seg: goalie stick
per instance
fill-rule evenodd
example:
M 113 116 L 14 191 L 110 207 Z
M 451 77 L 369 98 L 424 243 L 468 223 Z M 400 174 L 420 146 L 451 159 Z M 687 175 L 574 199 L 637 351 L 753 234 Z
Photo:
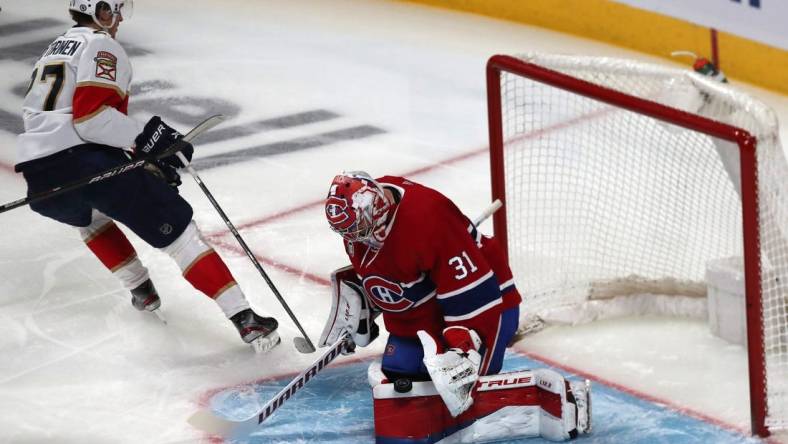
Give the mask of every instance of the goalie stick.
M 208 189 L 196 171 L 182 153 L 178 152 L 177 155 L 188 171 L 216 210 L 257 270 L 262 276 L 273 293 L 296 326 L 302 335 L 302 337 L 295 337 L 293 340 L 295 348 L 301 353 L 313 353 L 316 349 L 293 312 L 248 246 L 234 225 L 220 206 L 212 194 Z
M 296 392 L 302 388 L 314 377 L 327 366 L 349 346 L 350 335 L 346 333 L 309 367 L 297 376 L 286 386 L 281 390 L 256 413 L 252 416 L 244 419 L 226 419 L 215 416 L 210 408 L 202 409 L 193 414 L 188 420 L 190 424 L 199 429 L 216 436 L 229 437 L 234 430 L 250 427 L 256 427 L 272 415 L 286 401 L 294 396 Z
M 188 420 L 191 425 L 206 432 L 217 436 L 228 437 L 235 430 L 259 425 L 273 414 L 282 404 L 293 396 L 299 390 L 346 349 L 351 348 L 350 333 L 345 333 L 319 358 L 308 368 L 296 377 L 284 388 L 279 392 L 256 413 L 250 417 L 242 419 L 226 419 L 215 416 L 210 408 L 202 409 L 193 414 Z M 478 226 L 503 205 L 497 198 L 483 213 L 473 221 L 474 225 Z
M 492 202 L 490 206 L 481 213 L 473 222 L 475 226 L 477 226 L 484 222 L 488 218 L 500 208 L 502 207 L 502 203 L 500 199 L 496 199 L 496 200 Z
M 89 184 L 96 183 L 101 181 L 143 166 L 148 162 L 166 157 L 180 152 L 184 144 L 181 142 L 190 142 L 198 136 L 208 130 L 212 128 L 225 119 L 222 115 L 215 115 L 208 118 L 199 124 L 190 131 L 180 140 L 172 145 L 167 149 L 157 154 L 134 159 L 128 162 L 103 171 L 92 176 L 83 178 L 68 184 L 60 186 L 28 196 L 0 206 L 0 213 L 5 212 L 26 205 L 53 197 Z

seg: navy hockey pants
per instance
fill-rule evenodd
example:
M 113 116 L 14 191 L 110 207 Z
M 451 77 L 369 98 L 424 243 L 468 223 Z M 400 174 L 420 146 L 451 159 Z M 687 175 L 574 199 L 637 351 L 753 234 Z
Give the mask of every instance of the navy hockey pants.
M 176 189 L 143 168 L 138 168 L 118 175 L 30 205 L 31 209 L 38 213 L 63 223 L 77 227 L 85 227 L 91 223 L 93 208 L 128 227 L 141 238 L 155 248 L 163 248 L 172 243 L 185 229 L 193 215 L 192 207 L 178 193 Z M 23 173 L 28 185 L 28 195 L 48 190 L 98 173 L 129 161 L 127 156 L 121 149 L 95 144 L 85 144 L 68 149 L 44 158 L 17 165 L 17 169 Z

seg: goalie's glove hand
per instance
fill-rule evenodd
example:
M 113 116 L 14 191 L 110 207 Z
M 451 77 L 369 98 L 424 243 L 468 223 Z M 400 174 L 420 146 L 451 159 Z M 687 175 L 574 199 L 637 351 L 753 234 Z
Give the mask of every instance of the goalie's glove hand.
M 418 335 L 424 350 L 424 363 L 436 389 L 443 400 L 451 415 L 455 417 L 467 410 L 473 404 L 472 391 L 479 376 L 481 357 L 478 352 L 481 342 L 477 334 L 472 330 L 462 327 L 448 327 L 444 332 L 444 338 L 451 347 L 444 353 L 437 354 L 437 345 L 434 339 L 424 331 L 419 331 Z M 461 331 L 451 331 L 456 329 L 461 329 Z
M 477 333 L 473 330 L 459 326 L 454 326 L 443 329 L 444 340 L 448 347 L 448 351 L 444 354 L 453 354 L 459 357 L 459 365 L 455 366 L 450 372 L 451 380 L 450 385 L 454 387 L 459 387 L 477 380 L 481 361 L 481 356 L 478 351 L 481 345 L 481 341 Z
M 143 130 L 135 139 L 135 145 L 133 148 L 133 152 L 136 157 L 154 156 L 167 150 L 174 144 L 183 138 L 183 135 L 162 121 L 160 117 L 154 115 L 146 124 Z M 159 159 L 160 162 L 176 168 L 186 167 L 178 157 L 177 153 L 172 155 Z M 185 156 L 187 160 L 191 161 L 194 149 L 190 143 L 186 142 L 181 142 L 182 147 L 179 151 Z
M 146 162 L 145 167 L 144 165 L 145 170 L 164 181 L 172 187 L 177 189 L 182 183 L 181 178 L 175 167 L 160 161 L 154 161 L 150 162 Z

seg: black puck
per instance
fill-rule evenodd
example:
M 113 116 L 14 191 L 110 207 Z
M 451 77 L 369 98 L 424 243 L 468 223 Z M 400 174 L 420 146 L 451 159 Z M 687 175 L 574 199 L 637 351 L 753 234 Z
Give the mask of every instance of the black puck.
M 396 392 L 401 393 L 407 393 L 411 391 L 412 387 L 412 381 L 407 378 L 400 378 L 394 381 L 394 388 Z

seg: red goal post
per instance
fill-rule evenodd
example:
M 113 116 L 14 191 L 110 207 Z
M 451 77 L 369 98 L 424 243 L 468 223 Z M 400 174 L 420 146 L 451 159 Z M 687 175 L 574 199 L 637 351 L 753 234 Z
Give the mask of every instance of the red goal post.
M 788 378 L 788 339 L 785 296 L 779 278 L 788 282 L 788 254 L 778 216 L 786 215 L 779 191 L 788 198 L 788 178 L 773 112 L 758 102 L 689 71 L 625 60 L 592 57 L 536 55 L 519 56 L 495 55 L 487 63 L 487 84 L 492 196 L 505 204 L 493 217 L 495 236 L 506 246 L 524 301 L 523 312 L 551 309 L 590 297 L 597 283 L 631 279 L 656 285 L 667 280 L 702 284 L 703 262 L 731 253 L 744 258 L 751 422 L 753 433 L 767 437 L 770 429 L 788 428 L 788 387 L 775 379 Z M 736 159 L 712 160 L 723 155 L 724 141 L 739 147 Z M 703 241 L 702 247 L 687 245 L 684 252 L 682 239 Z M 670 269 L 676 258 L 689 264 L 687 273 L 679 264 Z M 662 237 L 672 239 L 663 247 L 655 246 Z M 664 218 L 667 228 L 650 223 Z M 602 241 L 589 239 L 603 231 Z M 764 297 L 770 315 L 764 318 Z M 636 225 L 656 226 L 642 229 Z

